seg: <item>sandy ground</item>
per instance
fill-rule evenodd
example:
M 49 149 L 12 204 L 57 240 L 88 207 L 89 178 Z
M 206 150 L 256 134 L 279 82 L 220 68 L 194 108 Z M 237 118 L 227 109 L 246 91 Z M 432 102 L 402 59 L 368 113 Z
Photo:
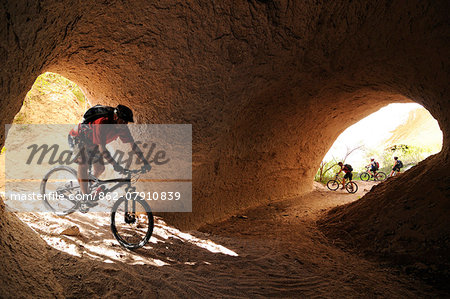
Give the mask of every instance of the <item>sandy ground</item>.
M 133 252 L 122 249 L 114 239 L 109 227 L 109 216 L 105 214 L 83 214 L 77 213 L 64 217 L 56 217 L 49 213 L 18 213 L 19 218 L 41 235 L 47 243 L 48 256 L 56 278 L 63 288 L 64 294 L 67 298 L 108 297 L 126 296 L 130 298 L 165 297 L 317 297 L 386 297 L 393 298 L 446 296 L 429 286 L 396 270 L 366 259 L 353 252 L 343 250 L 323 235 L 317 228 L 316 221 L 327 209 L 356 200 L 369 190 L 374 183 L 359 183 L 361 189 L 353 195 L 341 190 L 333 192 L 316 183 L 314 191 L 299 198 L 294 198 L 253 209 L 222 222 L 204 226 L 198 231 L 182 232 L 165 224 L 162 219 L 156 218 L 154 233 L 150 241 L 145 247 Z M 82 233 L 76 237 L 60 235 L 64 229 L 76 225 Z

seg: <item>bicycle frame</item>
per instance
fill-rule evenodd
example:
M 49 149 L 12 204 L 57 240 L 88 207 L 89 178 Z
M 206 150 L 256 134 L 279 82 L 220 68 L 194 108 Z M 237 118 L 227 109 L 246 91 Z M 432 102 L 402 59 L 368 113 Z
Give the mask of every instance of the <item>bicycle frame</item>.
M 373 175 L 374 176 L 378 174 L 378 171 L 371 171 L 371 167 L 369 166 L 365 166 L 366 170 L 366 172 L 370 174 L 372 173 Z
M 128 185 L 125 189 L 127 193 L 131 189 L 133 193 L 135 190 L 135 188 L 131 186 L 131 174 L 129 174 L 126 178 L 118 179 L 113 179 L 103 180 L 97 179 L 98 185 L 98 186 L 103 185 L 109 184 L 114 182 L 118 182 L 117 183 L 109 189 L 106 189 L 102 192 L 108 193 L 112 192 L 121 187 L 125 185 Z M 132 202 L 132 210 L 130 211 L 136 211 L 136 203 L 134 199 Z M 128 200 L 126 200 L 125 203 L 125 212 L 127 213 L 129 212 L 128 205 Z
M 114 179 L 102 180 L 98 179 L 94 180 L 94 184 L 92 184 L 91 188 L 93 187 L 110 184 L 116 182 L 117 184 L 108 189 L 105 189 L 104 192 L 112 192 L 121 187 L 125 185 L 128 185 L 128 188 L 131 188 L 131 176 L 123 179 Z
M 370 168 L 372 167 L 368 166 L 365 166 L 366 170 L 360 174 L 360 177 L 362 181 L 369 181 L 372 177 L 374 181 L 384 181 L 386 178 L 387 177 L 385 173 L 381 171 L 379 171 L 379 169 L 375 171 L 371 171 Z
M 135 187 L 131 187 L 131 181 L 132 175 L 138 173 L 136 172 L 128 172 L 126 177 L 124 178 L 120 178 L 104 180 L 99 179 L 92 175 L 92 164 L 89 164 L 88 176 L 89 178 L 89 190 L 91 191 L 96 187 L 103 185 L 105 185 L 116 182 L 117 184 L 108 189 L 105 189 L 103 192 L 107 193 L 112 192 L 121 187 L 125 185 L 128 185 L 126 189 L 124 190 L 127 192 L 131 190 L 131 192 L 135 192 Z
M 344 178 L 342 177 L 336 176 L 335 179 L 339 184 L 344 186 L 343 182 Z M 348 180 L 347 183 L 351 181 L 352 180 Z
M 339 188 L 339 185 L 344 185 L 343 184 L 343 178 L 336 176 L 335 179 L 338 183 L 339 184 L 338 186 Z
M 336 175 L 334 179 L 329 180 L 327 183 L 327 188 L 331 190 L 332 191 L 336 191 L 339 187 L 341 185 L 350 193 L 355 193 L 358 189 L 358 187 L 356 183 L 351 180 L 349 180 L 344 186 L 343 182 L 344 178 L 342 178 L 337 175 Z M 337 183 L 337 187 L 336 185 Z

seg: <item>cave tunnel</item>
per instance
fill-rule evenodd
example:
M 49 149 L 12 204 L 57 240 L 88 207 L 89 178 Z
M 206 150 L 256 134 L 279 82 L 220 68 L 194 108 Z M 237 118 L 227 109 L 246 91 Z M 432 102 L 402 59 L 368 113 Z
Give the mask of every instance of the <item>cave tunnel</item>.
M 437 271 L 448 276 L 449 254 L 449 183 L 446 171 L 449 167 L 449 54 L 448 1 L 340 1 L 329 3 L 285 1 L 255 1 L 205 2 L 190 3 L 160 1 L 156 2 L 84 1 L 69 4 L 50 1 L 6 1 L 0 6 L 1 120 L 0 142 L 5 140 L 5 124 L 11 123 L 36 77 L 45 72 L 57 73 L 80 85 L 91 104 L 128 105 L 135 111 L 137 123 L 192 124 L 193 139 L 192 150 L 193 213 L 169 213 L 163 216 L 168 222 L 182 229 L 195 229 L 205 224 L 224 220 L 242 210 L 305 194 L 312 189 L 314 176 L 320 162 L 337 137 L 349 126 L 392 102 L 417 102 L 428 110 L 438 122 L 443 134 L 443 147 L 440 153 L 425 160 L 413 169 L 382 187 L 376 188 L 361 200 L 332 211 L 321 222 L 344 229 L 358 240 L 362 249 L 385 247 L 372 244 L 396 243 L 380 254 L 404 260 L 418 259 L 425 264 L 436 264 Z M 31 258 L 20 250 L 24 241 L 14 229 L 21 225 L 13 216 L 1 211 L 2 260 L 18 254 Z M 419 240 L 426 240 L 427 248 L 400 242 L 402 229 L 407 224 L 421 226 Z M 33 265 L 10 264 L 0 275 L 5 282 L 12 273 L 33 273 Z M 42 278 L 51 275 L 49 266 L 40 260 Z M 9 281 L 9 293 L 20 284 Z M 409 213 L 397 213 L 407 205 Z

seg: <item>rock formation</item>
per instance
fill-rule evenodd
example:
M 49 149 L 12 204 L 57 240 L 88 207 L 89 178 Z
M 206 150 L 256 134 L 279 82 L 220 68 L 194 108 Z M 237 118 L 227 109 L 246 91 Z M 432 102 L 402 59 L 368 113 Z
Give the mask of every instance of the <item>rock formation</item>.
M 193 125 L 193 213 L 166 215 L 168 221 L 184 228 L 191 228 L 229 216 L 240 209 L 304 193 L 311 189 L 314 174 L 322 158 L 337 137 L 344 129 L 388 103 L 414 101 L 424 106 L 438 121 L 444 136 L 443 150 L 436 157 L 418 166 L 415 173 L 422 177 L 437 164 L 449 169 L 449 52 L 448 1 L 334 1 L 328 2 L 281 0 L 189 1 L 185 3 L 178 1 L 79 1 L 63 3 L 51 0 L 5 1 L 0 6 L 0 94 L 1 120 L 0 143 L 4 141 L 4 124 L 10 123 L 37 76 L 46 71 L 56 72 L 79 84 L 92 103 L 131 105 L 136 112 L 138 123 L 188 123 Z M 432 202 L 448 195 L 448 180 L 439 181 L 435 187 L 442 191 L 435 197 L 429 197 L 423 179 L 416 182 L 422 201 Z M 398 177 L 398 192 L 417 198 L 418 193 L 410 194 L 409 176 Z M 380 206 L 391 197 L 390 186 L 377 195 Z M 417 214 L 433 212 L 417 210 Z

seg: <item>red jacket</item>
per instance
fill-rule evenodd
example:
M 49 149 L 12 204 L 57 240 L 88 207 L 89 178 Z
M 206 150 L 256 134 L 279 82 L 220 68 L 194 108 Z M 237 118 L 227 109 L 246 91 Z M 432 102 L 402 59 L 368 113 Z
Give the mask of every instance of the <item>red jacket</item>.
M 114 120 L 107 117 L 101 117 L 90 123 L 86 125 L 91 129 L 86 131 L 86 138 L 88 138 L 93 144 L 98 145 L 105 145 L 119 138 L 120 138 L 123 143 L 128 143 L 133 142 L 133 139 L 127 125 L 114 126 L 117 124 Z M 69 132 L 70 135 L 75 137 L 79 135 L 82 129 L 80 124 L 79 124 Z

